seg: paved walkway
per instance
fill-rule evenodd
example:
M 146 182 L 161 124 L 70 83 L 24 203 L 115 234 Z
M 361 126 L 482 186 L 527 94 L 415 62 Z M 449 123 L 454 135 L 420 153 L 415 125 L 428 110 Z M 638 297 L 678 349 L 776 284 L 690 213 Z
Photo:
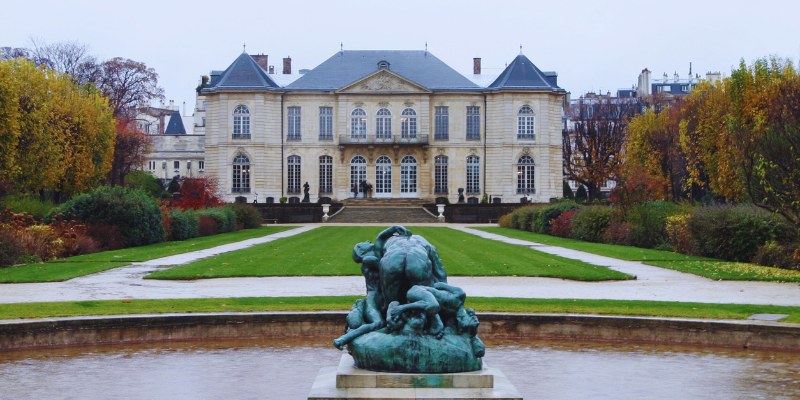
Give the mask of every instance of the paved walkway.
M 643 300 L 717 303 L 766 304 L 800 306 L 800 284 L 789 283 L 715 281 L 693 275 L 568 249 L 505 237 L 469 228 L 465 225 L 449 224 L 448 227 L 486 238 L 524 246 L 540 251 L 603 266 L 636 276 L 637 280 L 602 282 L 580 282 L 548 278 L 512 277 L 450 277 L 449 282 L 464 289 L 469 296 L 484 297 L 553 298 Z M 0 284 L 0 303 L 55 301 L 131 299 L 305 296 L 331 295 L 362 295 L 364 291 L 363 277 L 304 277 L 228 278 L 182 281 L 143 280 L 144 276 L 160 269 L 302 233 L 317 228 L 320 224 L 309 224 L 304 226 L 264 237 L 140 263 L 62 282 L 22 284 Z

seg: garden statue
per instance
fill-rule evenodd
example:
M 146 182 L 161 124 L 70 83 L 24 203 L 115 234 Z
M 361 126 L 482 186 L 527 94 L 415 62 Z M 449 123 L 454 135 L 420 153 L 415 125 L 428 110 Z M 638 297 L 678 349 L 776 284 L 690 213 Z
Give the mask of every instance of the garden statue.
M 463 203 L 465 202 L 464 193 L 464 188 L 459 188 L 457 189 L 458 193 L 458 203 Z
M 398 372 L 447 373 L 481 370 L 485 347 L 476 335 L 479 322 L 473 310 L 464 307 L 465 293 L 460 288 L 448 285 L 445 271 L 435 247 L 422 237 L 414 234 L 402 226 L 396 225 L 381 232 L 373 242 L 368 241 L 356 244 L 353 251 L 353 260 L 359 264 L 366 281 L 366 298 L 357 300 L 346 319 L 345 334 L 333 341 L 336 348 L 343 349 L 346 345 L 358 368 L 379 371 Z
M 304 196 L 301 202 L 304 203 L 309 203 L 310 201 L 309 194 L 309 190 L 310 186 L 309 186 L 308 182 L 304 182 L 306 183 L 303 186 L 304 192 Z

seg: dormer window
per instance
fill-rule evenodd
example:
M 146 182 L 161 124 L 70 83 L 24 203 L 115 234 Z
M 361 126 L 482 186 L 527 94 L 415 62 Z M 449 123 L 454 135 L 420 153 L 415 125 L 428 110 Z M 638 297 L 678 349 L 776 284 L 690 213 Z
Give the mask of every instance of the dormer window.
M 383 60 L 378 62 L 378 68 L 381 69 L 389 69 L 389 64 L 387 61 Z

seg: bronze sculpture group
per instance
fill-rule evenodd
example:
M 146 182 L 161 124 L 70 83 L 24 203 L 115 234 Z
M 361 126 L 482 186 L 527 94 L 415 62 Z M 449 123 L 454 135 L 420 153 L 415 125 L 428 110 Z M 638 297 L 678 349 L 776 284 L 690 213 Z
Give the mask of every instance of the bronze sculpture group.
M 381 232 L 373 242 L 368 241 L 356 244 L 353 250 L 353 260 L 360 264 L 366 283 L 366 298 L 357 300 L 347 317 L 345 334 L 334 340 L 335 347 L 341 349 L 347 346 L 358 367 L 372 370 L 396 372 L 422 372 L 431 373 L 475 371 L 482 368 L 481 360 L 485 351 L 484 345 L 476 335 L 479 322 L 473 310 L 464 307 L 465 293 L 460 288 L 448 285 L 446 273 L 435 247 L 424 238 L 399 225 L 395 225 Z

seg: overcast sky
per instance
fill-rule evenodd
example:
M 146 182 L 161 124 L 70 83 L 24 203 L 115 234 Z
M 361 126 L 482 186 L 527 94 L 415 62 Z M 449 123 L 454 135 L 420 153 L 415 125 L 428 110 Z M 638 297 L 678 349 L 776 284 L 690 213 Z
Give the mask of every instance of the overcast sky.
M 648 67 L 655 77 L 676 72 L 685 77 L 692 61 L 694 74 L 717 70 L 727 74 L 742 58 L 749 62 L 755 58 L 776 55 L 797 61 L 800 56 L 800 4 L 797 0 L 673 1 L 533 1 L 439 1 L 435 0 L 375 1 L 320 1 L 314 0 L 185 2 L 140 0 L 136 2 L 39 0 L 4 0 L 0 28 L 0 46 L 31 47 L 31 38 L 47 42 L 76 41 L 89 45 L 91 53 L 101 60 L 119 56 L 140 61 L 155 69 L 168 99 L 194 106 L 194 90 L 201 76 L 213 69 L 225 69 L 241 52 L 244 43 L 249 54 L 266 53 L 279 72 L 282 57 L 292 56 L 293 71 L 315 67 L 338 51 L 342 43 L 344 50 L 424 50 L 426 42 L 430 52 L 461 73 L 472 73 L 472 57 L 481 57 L 485 73 L 497 73 L 521 51 L 541 69 L 558 71 L 560 86 L 577 96 L 588 91 L 612 91 L 633 86 L 641 69 Z

